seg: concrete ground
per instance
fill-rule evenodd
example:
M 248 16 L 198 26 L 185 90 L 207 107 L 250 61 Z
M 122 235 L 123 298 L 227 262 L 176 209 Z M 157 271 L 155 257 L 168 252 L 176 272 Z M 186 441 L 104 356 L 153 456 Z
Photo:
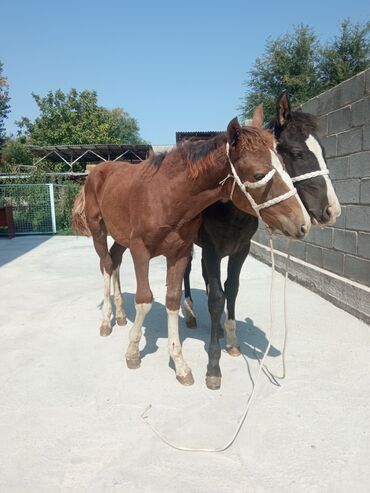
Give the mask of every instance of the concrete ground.
M 145 336 L 142 341 L 142 364 L 139 370 L 127 370 L 123 357 L 134 312 L 135 281 L 130 255 L 125 254 L 122 272 L 122 285 L 129 322 L 126 327 L 114 326 L 111 337 L 101 338 L 99 332 L 102 283 L 96 254 L 89 239 L 72 237 L 20 237 L 12 240 L 0 239 L 0 491 L 5 493 L 82 492 L 162 493 L 331 492 L 370 492 L 370 330 L 365 324 L 299 285 L 288 283 L 289 340 L 287 354 L 287 377 L 278 387 L 262 375 L 247 419 L 234 445 L 226 452 L 213 454 L 175 451 L 159 440 L 139 417 L 150 403 L 149 421 L 170 440 L 180 445 L 194 447 L 220 447 L 229 440 L 245 408 L 258 368 L 257 356 L 266 349 L 269 324 L 269 298 L 270 268 L 252 258 L 248 259 L 243 269 L 237 306 L 238 332 L 244 357 L 234 358 L 222 353 L 223 383 L 220 391 L 208 391 L 204 381 L 207 358 L 205 349 L 209 336 L 207 304 L 200 272 L 200 253 L 196 252 L 192 275 L 199 330 L 187 329 L 181 316 L 181 333 L 184 355 L 193 372 L 195 385 L 183 388 L 176 380 L 168 359 L 164 302 L 165 290 L 165 264 L 163 258 L 153 259 L 151 266 L 151 285 L 156 301 L 145 323 Z M 277 275 L 277 301 L 278 323 L 268 361 L 270 368 L 280 371 L 282 336 L 282 276 Z

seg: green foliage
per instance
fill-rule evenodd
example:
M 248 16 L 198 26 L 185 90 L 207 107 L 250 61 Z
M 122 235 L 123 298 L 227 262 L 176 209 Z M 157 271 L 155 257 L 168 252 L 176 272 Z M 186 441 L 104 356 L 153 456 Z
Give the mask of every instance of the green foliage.
M 72 212 L 74 202 L 77 195 L 80 189 L 80 185 L 76 183 L 70 182 L 65 182 L 62 186 L 54 186 L 55 206 L 56 217 L 57 233 L 60 234 L 75 234 L 71 228 Z
M 9 93 L 8 88 L 8 84 L 7 80 L 3 74 L 3 65 L 0 61 L 0 146 L 3 143 L 5 135 L 5 120 L 8 116 L 10 109 L 9 101 L 10 101 Z
M 316 35 L 310 27 L 302 25 L 296 27 L 292 34 L 287 34 L 276 39 L 269 39 L 266 44 L 264 53 L 255 63 L 246 82 L 247 90 L 240 107 L 242 117 L 246 118 L 250 117 L 256 105 L 262 102 L 264 103 L 265 116 L 268 121 L 275 115 L 275 101 L 284 88 L 289 92 L 292 106 L 296 107 L 314 96 L 365 69 L 369 66 L 369 22 L 363 26 L 359 24 L 352 24 L 348 19 L 341 23 L 341 33 L 330 43 L 322 48 Z
M 2 172 L 15 172 L 17 169 L 17 165 L 32 165 L 32 156 L 25 145 L 25 141 L 24 137 L 20 137 L 16 138 L 10 138 L 6 139 L 2 149 Z
M 51 91 L 44 97 L 32 94 L 41 114 L 34 122 L 24 116 L 17 124 L 21 133 L 23 132 L 27 135 L 30 144 L 46 146 L 47 145 L 66 145 L 110 143 L 133 144 L 142 142 L 139 135 L 139 127 L 137 121 L 120 108 L 110 110 L 98 105 L 96 92 L 86 90 L 79 92 L 75 89 L 71 89 L 67 95 L 61 90 Z
M 370 21 L 363 25 L 359 24 L 351 24 L 350 19 L 346 19 L 341 22 L 339 35 L 335 37 L 333 41 L 327 44 L 321 51 L 321 59 L 318 68 L 319 75 L 322 82 L 322 88 L 326 89 L 335 85 L 347 79 L 364 70 L 370 66 L 370 43 L 369 39 L 370 25 Z

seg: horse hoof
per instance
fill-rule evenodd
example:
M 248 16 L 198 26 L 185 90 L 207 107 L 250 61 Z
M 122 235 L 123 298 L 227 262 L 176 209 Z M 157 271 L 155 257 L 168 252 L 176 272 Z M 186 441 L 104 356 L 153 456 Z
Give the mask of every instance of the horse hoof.
M 240 348 L 240 346 L 226 346 L 226 350 L 230 356 L 237 357 L 241 355 Z
M 100 336 L 104 337 L 108 336 L 112 333 L 112 329 L 111 325 L 101 325 L 100 328 Z
M 140 367 L 141 363 L 141 359 L 139 357 L 137 358 L 130 359 L 126 358 L 126 363 L 128 368 L 131 369 L 136 369 Z
M 122 326 L 126 325 L 127 324 L 127 320 L 126 317 L 116 317 L 116 321 L 117 325 Z
M 194 384 L 194 379 L 191 371 L 184 376 L 182 376 L 176 375 L 176 378 L 182 385 L 187 386 Z
M 195 317 L 190 317 L 186 319 L 186 326 L 189 328 L 193 329 L 197 328 L 197 322 Z
M 206 383 L 207 387 L 211 390 L 216 390 L 220 389 L 221 385 L 221 377 L 211 376 L 206 376 Z

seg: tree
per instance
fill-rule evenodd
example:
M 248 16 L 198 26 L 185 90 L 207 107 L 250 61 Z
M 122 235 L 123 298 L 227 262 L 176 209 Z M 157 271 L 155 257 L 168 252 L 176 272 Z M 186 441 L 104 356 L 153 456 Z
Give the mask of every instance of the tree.
M 369 38 L 370 26 L 370 22 L 363 24 L 352 24 L 348 18 L 341 22 L 339 35 L 335 37 L 333 41 L 327 44 L 321 51 L 321 59 L 318 68 L 319 77 L 321 78 L 323 90 L 329 88 L 345 80 L 366 69 L 370 64 L 370 43 Z
M 359 24 L 351 24 L 349 19 L 342 21 L 339 35 L 330 43 L 325 46 L 321 46 L 316 35 L 310 27 L 302 25 L 296 27 L 292 34 L 287 34 L 276 39 L 269 39 L 266 44 L 264 53 L 261 58 L 257 58 L 246 83 L 247 91 L 240 107 L 243 118 L 248 118 L 256 105 L 262 102 L 264 106 L 266 119 L 271 119 L 275 114 L 275 102 L 280 93 L 285 89 L 290 95 L 292 106 L 296 107 L 323 91 L 343 81 L 368 67 L 370 63 L 370 45 L 368 37 L 370 28 L 370 22 L 363 25 Z
M 311 97 L 317 89 L 318 83 L 316 71 L 318 47 L 318 39 L 309 26 L 299 25 L 291 35 L 287 34 L 274 40 L 270 38 L 267 42 L 264 53 L 261 58 L 257 58 L 254 66 L 249 73 L 249 79 L 246 84 L 249 89 L 240 108 L 244 117 L 249 117 L 257 104 L 263 102 L 266 118 L 271 118 L 275 113 L 275 102 L 278 95 L 285 89 L 290 93 L 293 107 Z
M 75 89 L 71 89 L 67 95 L 62 90 L 51 91 L 44 97 L 32 93 L 32 95 L 40 111 L 40 116 L 36 118 L 34 122 L 24 116 L 17 124 L 20 130 L 20 134 L 24 133 L 28 139 L 28 143 L 37 145 L 80 144 L 97 144 L 101 143 L 122 144 L 133 144 L 143 142 L 139 135 L 139 127 L 137 121 L 120 108 L 110 110 L 98 105 L 96 92 L 86 90 L 79 92 Z
M 0 61 L 0 147 L 3 143 L 5 138 L 5 124 L 4 120 L 8 117 L 9 110 L 10 112 L 10 107 L 9 103 L 10 99 L 8 89 L 8 84 L 7 80 L 3 74 L 3 65 Z

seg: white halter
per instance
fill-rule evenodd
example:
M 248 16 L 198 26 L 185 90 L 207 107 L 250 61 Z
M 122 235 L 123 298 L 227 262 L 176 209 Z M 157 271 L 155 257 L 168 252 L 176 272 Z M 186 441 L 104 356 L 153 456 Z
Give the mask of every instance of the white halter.
M 291 177 L 291 179 L 293 183 L 298 182 L 312 178 L 316 177 L 317 176 L 327 175 L 329 174 L 329 170 L 327 169 L 323 170 L 320 170 L 312 172 L 307 173 L 293 177 Z
M 263 179 L 253 182 L 246 181 L 243 183 L 240 179 L 230 158 L 229 152 L 230 148 L 228 141 L 226 144 L 226 152 L 228 160 L 230 164 L 232 174 L 228 174 L 226 178 L 219 183 L 223 185 L 228 178 L 233 178 L 234 180 L 230 197 L 231 199 L 232 197 L 236 183 L 237 184 L 250 203 L 258 218 L 262 219 L 259 210 L 269 207 L 288 199 L 296 194 L 297 190 L 294 188 L 283 194 L 267 201 L 261 204 L 257 204 L 247 189 L 256 189 L 265 186 L 272 178 L 276 171 L 280 174 L 284 181 L 287 181 L 286 177 L 290 178 L 288 174 L 281 170 L 272 162 L 274 168 L 265 175 Z

